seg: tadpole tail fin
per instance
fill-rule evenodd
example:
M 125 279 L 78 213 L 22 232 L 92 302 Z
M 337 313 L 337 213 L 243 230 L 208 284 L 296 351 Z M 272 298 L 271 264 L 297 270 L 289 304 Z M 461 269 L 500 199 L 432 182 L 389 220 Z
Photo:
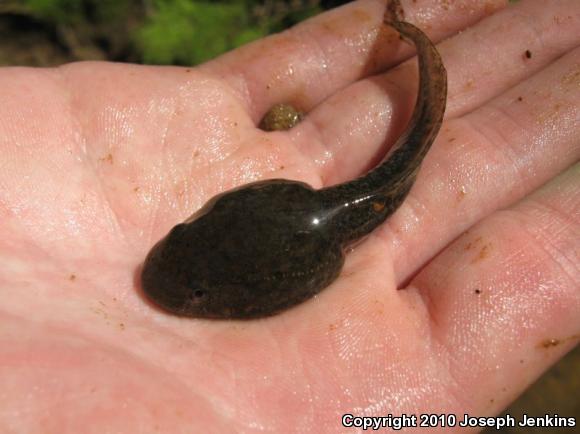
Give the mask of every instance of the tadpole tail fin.
M 333 190 L 365 191 L 369 194 L 383 194 L 389 196 L 401 196 L 401 191 L 410 189 L 420 165 L 431 146 L 441 127 L 445 110 L 447 95 L 447 74 L 441 58 L 435 46 L 425 34 L 418 28 L 404 20 L 403 10 L 398 0 L 391 0 L 386 8 L 383 21 L 398 31 L 405 40 L 414 44 L 417 52 L 419 71 L 419 81 L 417 97 L 414 111 L 406 129 L 398 139 L 394 145 L 386 160 L 363 176 L 350 182 L 327 188 L 329 192 Z
M 413 178 L 408 181 L 412 183 L 421 163 L 431 146 L 440 129 L 444 115 L 447 97 L 447 73 L 440 55 L 432 41 L 418 28 L 404 20 L 404 13 L 399 0 L 391 0 L 386 8 L 384 16 L 384 23 L 396 29 L 405 40 L 414 44 L 417 52 L 419 72 L 419 82 L 416 102 L 414 110 L 406 129 L 395 143 L 388 158 L 376 168 L 367 174 L 367 176 L 377 176 L 384 181 L 384 176 L 395 178 Z

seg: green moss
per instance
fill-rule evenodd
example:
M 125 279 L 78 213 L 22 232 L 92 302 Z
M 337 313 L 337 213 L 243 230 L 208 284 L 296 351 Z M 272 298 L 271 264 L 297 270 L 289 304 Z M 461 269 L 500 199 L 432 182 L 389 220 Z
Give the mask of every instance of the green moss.
M 73 22 L 82 16 L 83 6 L 84 0 L 24 0 L 24 3 L 33 14 L 41 18 L 51 21 L 59 23 Z
M 203 62 L 239 45 L 261 37 L 267 34 L 269 29 L 251 25 L 249 11 L 245 1 L 213 2 L 182 0 L 156 0 L 155 5 L 155 11 L 149 19 L 135 34 L 136 44 L 141 51 L 142 58 L 145 63 L 161 64 L 174 64 L 189 65 Z
M 17 6 L 21 6 L 24 14 L 31 16 L 53 31 L 61 47 L 70 54 L 72 60 L 99 58 L 155 64 L 195 65 L 246 43 L 283 30 L 322 11 L 317 2 L 288 0 L 12 0 Z
M 95 25 L 101 24 L 105 25 L 110 22 L 126 20 L 131 4 L 134 0 L 21 0 L 23 4 L 32 15 L 48 23 L 56 25 L 65 24 L 74 27 L 90 24 Z

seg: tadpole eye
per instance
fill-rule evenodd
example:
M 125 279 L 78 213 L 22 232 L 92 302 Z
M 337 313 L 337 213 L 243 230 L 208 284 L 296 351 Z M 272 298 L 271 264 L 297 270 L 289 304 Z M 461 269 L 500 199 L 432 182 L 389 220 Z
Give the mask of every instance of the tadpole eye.
M 196 289 L 190 293 L 189 300 L 189 304 L 191 305 L 195 305 L 199 304 L 203 302 L 206 296 L 206 292 L 205 291 L 200 289 Z

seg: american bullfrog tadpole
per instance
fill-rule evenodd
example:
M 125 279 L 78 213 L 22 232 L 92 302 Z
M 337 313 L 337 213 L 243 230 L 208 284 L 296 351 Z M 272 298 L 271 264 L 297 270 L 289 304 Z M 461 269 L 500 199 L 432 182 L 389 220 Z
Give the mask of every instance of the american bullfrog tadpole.
M 294 306 L 318 293 L 336 279 L 343 265 L 345 248 L 377 227 L 400 206 L 413 185 L 420 165 L 439 131 L 445 110 L 447 90 L 446 72 L 436 48 L 422 31 L 403 20 L 400 4 L 397 0 L 389 3 L 383 20 L 416 46 L 419 63 L 419 86 L 416 105 L 407 129 L 396 142 L 388 159 L 360 178 L 341 184 L 316 190 L 302 182 L 281 179 L 267 180 L 248 184 L 215 196 L 187 220 L 176 226 L 152 248 L 145 261 L 142 273 L 142 286 L 145 293 L 154 303 L 175 314 L 203 318 L 235 318 L 246 319 L 268 316 Z

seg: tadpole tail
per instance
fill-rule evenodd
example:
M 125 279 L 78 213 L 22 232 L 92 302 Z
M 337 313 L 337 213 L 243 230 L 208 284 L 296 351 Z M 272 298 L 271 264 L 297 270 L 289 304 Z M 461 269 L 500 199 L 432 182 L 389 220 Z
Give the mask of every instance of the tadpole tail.
M 445 110 L 447 96 L 447 75 L 440 56 L 435 46 L 423 32 L 413 25 L 404 21 L 402 8 L 398 0 L 391 0 L 385 10 L 384 23 L 396 29 L 404 39 L 413 43 L 417 52 L 419 71 L 419 83 L 416 103 L 412 116 L 406 129 L 396 142 L 388 158 L 364 176 L 347 183 L 327 188 L 330 190 L 365 191 L 370 195 L 384 195 L 390 203 L 392 211 L 398 207 L 412 186 L 421 163 L 431 146 L 440 129 Z M 333 191 L 332 194 L 340 194 L 340 191 Z
M 447 97 L 447 74 L 440 55 L 435 46 L 427 36 L 418 28 L 404 21 L 403 11 L 398 0 L 391 0 L 385 12 L 384 23 L 396 29 L 404 39 L 414 44 L 417 51 L 419 71 L 419 83 L 416 103 L 412 116 L 406 129 L 396 142 L 388 159 L 365 176 L 370 178 L 371 186 L 374 182 L 384 183 L 385 177 L 400 179 L 402 183 L 413 183 L 418 170 L 440 129 L 444 115 Z

